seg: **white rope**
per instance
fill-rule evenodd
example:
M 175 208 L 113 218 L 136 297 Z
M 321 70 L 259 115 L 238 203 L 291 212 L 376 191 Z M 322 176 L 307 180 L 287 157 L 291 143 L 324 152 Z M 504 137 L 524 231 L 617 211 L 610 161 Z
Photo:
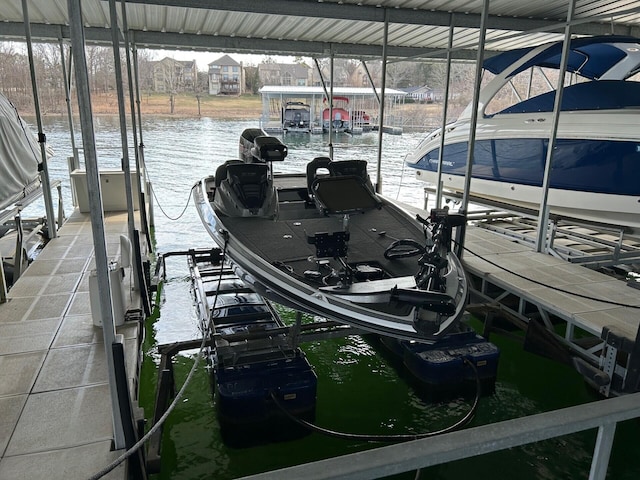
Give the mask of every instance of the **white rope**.
M 171 404 L 162 416 L 140 440 L 118 458 L 98 472 L 89 478 L 89 480 L 98 480 L 110 472 L 127 459 L 141 447 L 163 424 L 181 399 L 195 372 L 199 363 L 213 324 L 212 319 L 212 315 L 217 302 L 218 294 L 222 278 L 222 268 L 226 254 L 226 242 L 223 250 L 218 285 L 211 310 L 209 321 L 203 334 L 203 339 L 193 365 L 183 385 Z

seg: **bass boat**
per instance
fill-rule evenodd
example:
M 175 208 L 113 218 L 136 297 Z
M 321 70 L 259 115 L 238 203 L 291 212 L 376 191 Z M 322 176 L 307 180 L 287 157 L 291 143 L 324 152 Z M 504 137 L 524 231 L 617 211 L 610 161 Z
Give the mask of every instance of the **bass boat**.
M 347 324 L 366 331 L 400 338 L 430 340 L 443 336 L 462 319 L 467 299 L 467 280 L 459 259 L 452 250 L 452 230 L 467 223 L 461 214 L 449 214 L 446 209 L 433 210 L 428 218 L 413 217 L 386 198 L 375 193 L 368 176 L 366 162 L 362 160 L 333 161 L 325 157 L 314 158 L 307 166 L 306 174 L 273 174 L 273 163 L 285 160 L 287 149 L 277 138 L 267 136 L 259 128 L 244 131 L 240 141 L 240 159 L 228 161 L 218 167 L 214 175 L 203 178 L 193 188 L 195 203 L 204 226 L 230 262 L 236 274 L 247 284 L 265 298 L 301 311 Z
M 548 203 L 552 215 L 619 226 L 638 231 L 640 227 L 640 73 L 640 39 L 620 36 L 603 36 L 571 40 L 567 69 L 571 82 L 564 87 L 550 175 Z M 495 75 L 480 92 L 470 194 L 474 198 L 537 211 L 542 198 L 542 185 L 551 130 L 556 91 L 552 89 L 560 64 L 563 41 L 506 52 L 484 61 L 485 76 Z M 473 105 L 469 105 L 455 122 L 445 126 L 441 173 L 442 186 L 445 190 L 460 193 L 464 187 L 471 116 Z M 442 132 L 440 128 L 428 135 L 406 159 L 407 166 L 414 168 L 418 179 L 436 185 Z M 516 98 L 517 103 L 509 105 L 508 100 Z
M 282 121 L 283 131 L 286 133 L 293 133 L 297 132 L 304 133 L 308 133 L 311 131 L 310 110 L 310 106 L 302 102 L 287 102 L 282 111 Z

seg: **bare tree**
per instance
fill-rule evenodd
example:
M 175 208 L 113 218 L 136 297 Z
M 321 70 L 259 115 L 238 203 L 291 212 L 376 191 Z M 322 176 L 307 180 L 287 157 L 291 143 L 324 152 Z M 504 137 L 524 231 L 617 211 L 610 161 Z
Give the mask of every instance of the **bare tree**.
M 253 95 L 257 94 L 261 85 L 258 67 L 253 65 L 247 65 L 245 68 L 245 82 L 246 90 L 251 92 Z
M 22 109 L 29 107 L 33 105 L 28 60 L 26 55 L 19 53 L 15 44 L 8 42 L 2 42 L 0 45 L 0 88 L 4 95 L 8 97 L 17 108 Z

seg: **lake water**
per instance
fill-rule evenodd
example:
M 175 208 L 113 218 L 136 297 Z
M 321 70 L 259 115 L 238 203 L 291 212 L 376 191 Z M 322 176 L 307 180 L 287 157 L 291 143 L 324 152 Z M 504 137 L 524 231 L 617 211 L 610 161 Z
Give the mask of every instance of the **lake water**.
M 327 428 L 356 433 L 419 433 L 443 428 L 459 419 L 469 408 L 469 399 L 455 398 L 437 402 L 427 401 L 394 363 L 357 335 L 346 338 L 308 344 L 303 347 L 318 376 L 317 423 Z M 190 189 L 198 179 L 213 172 L 221 162 L 238 156 L 238 139 L 243 129 L 257 127 L 256 122 L 146 117 L 143 126 L 146 164 L 154 188 L 156 252 L 162 253 L 194 247 L 212 247 L 212 241 L 204 231 L 190 197 Z M 201 367 L 183 399 L 166 423 L 163 441 L 163 461 L 161 479 L 211 479 L 222 480 L 371 448 L 377 445 L 343 440 L 312 434 L 300 440 L 242 449 L 227 448 L 221 441 L 207 369 Z M 496 334 L 491 338 L 502 350 L 495 394 L 483 397 L 472 427 L 593 401 L 595 397 L 584 385 L 580 376 L 570 369 L 524 352 L 517 342 Z M 483 479 L 587 479 L 596 433 L 590 431 L 423 470 L 420 478 L 455 480 L 464 478 Z M 141 396 L 147 419 L 152 416 L 156 381 L 157 345 L 199 337 L 185 258 L 172 258 L 167 260 L 167 279 L 159 299 L 160 315 L 147 329 Z M 423 188 L 403 166 L 404 155 L 420 141 L 421 133 L 384 137 L 382 162 L 384 194 L 420 207 L 423 203 Z M 618 426 L 608 479 L 640 479 L 640 445 L 636 420 Z M 52 178 L 62 180 L 66 209 L 71 207 L 66 158 L 71 152 L 67 121 L 59 118 L 46 118 L 44 131 L 56 154 L 49 164 Z M 302 171 L 305 164 L 315 156 L 328 155 L 327 136 L 288 136 L 289 156 L 279 167 L 282 171 Z M 117 118 L 101 117 L 94 119 L 100 167 L 119 167 L 121 154 Z M 355 136 L 339 135 L 334 142 L 334 159 L 365 158 L 375 167 L 378 138 L 376 133 Z M 175 359 L 179 387 L 193 364 L 193 354 L 188 352 Z M 294 313 L 283 309 L 283 315 L 292 322 Z M 393 478 L 416 479 L 415 472 Z M 370 175 L 375 179 L 375 168 L 370 168 Z

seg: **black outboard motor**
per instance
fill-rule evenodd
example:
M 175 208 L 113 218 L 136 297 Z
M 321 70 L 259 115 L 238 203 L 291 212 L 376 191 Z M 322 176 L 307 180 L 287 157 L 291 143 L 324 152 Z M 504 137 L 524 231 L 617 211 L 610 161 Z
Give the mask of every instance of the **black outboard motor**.
M 284 161 L 288 153 L 287 146 L 282 143 L 277 137 L 269 136 L 261 129 L 257 128 L 250 128 L 243 131 L 240 138 L 239 145 L 239 158 L 246 163 L 263 162 Z
M 258 128 L 250 128 L 244 130 L 241 135 L 239 141 L 239 158 L 243 160 L 245 163 L 249 163 L 253 162 L 253 156 L 250 150 L 253 148 L 255 139 L 256 137 L 265 136 L 267 135 L 262 129 Z

